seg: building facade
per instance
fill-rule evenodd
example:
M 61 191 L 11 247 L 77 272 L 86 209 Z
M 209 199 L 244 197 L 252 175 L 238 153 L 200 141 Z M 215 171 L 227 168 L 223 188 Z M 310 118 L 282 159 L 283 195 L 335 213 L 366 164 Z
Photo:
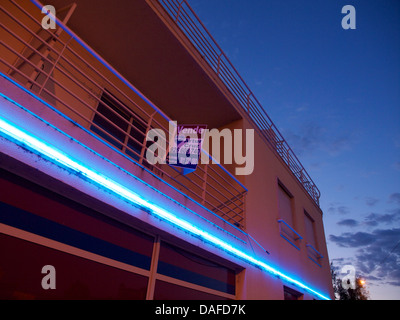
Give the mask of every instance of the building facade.
M 45 4 L 35 0 L 9 0 L 1 2 L 0 125 L 0 298 L 13 299 L 332 299 L 333 292 L 318 189 L 260 104 L 186 1 L 164 0 L 145 0 L 113 2 L 105 0 L 74 2 L 66 0 L 48 0 Z M 232 154 L 225 153 L 218 163 L 213 155 L 223 144 L 201 154 L 209 163 L 200 162 L 192 172 L 166 163 L 150 163 L 146 156 L 151 146 L 164 141 L 145 139 L 154 128 L 169 133 L 172 121 L 179 125 L 204 125 L 219 132 L 254 133 L 254 164 L 248 174 L 237 174 L 245 164 L 226 161 Z M 249 141 L 233 135 L 232 145 L 248 151 Z

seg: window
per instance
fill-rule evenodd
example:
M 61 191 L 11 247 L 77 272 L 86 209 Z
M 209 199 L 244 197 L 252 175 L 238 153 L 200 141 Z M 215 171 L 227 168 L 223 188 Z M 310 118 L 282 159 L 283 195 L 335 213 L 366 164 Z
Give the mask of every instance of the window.
M 0 259 L 0 270 L 4 276 L 0 278 L 0 296 L 8 298 L 67 299 L 144 299 L 179 300 L 183 299 L 218 300 L 235 299 L 236 289 L 236 273 L 241 267 L 214 261 L 207 252 L 196 254 L 187 249 L 160 240 L 160 236 L 149 235 L 79 203 L 4 171 L 0 169 L 0 223 L 10 226 L 10 234 L 0 234 L 0 247 L 10 259 Z M 57 279 L 57 290 L 43 290 L 35 279 L 43 266 L 48 264 L 53 265 L 61 277 Z M 21 194 L 29 201 L 20 202 Z
M 307 243 L 311 245 L 315 248 L 317 248 L 316 242 L 314 221 L 309 214 L 305 211 L 304 212 L 305 227 L 306 233 L 306 239 Z
M 293 218 L 292 201 L 293 197 L 283 184 L 279 181 L 278 184 L 278 199 L 279 215 L 281 219 L 285 221 L 288 225 L 293 226 Z
M 154 300 L 229 300 L 229 299 L 221 296 L 215 295 L 197 290 L 182 286 L 159 280 L 156 281 L 154 296 Z
M 282 183 L 278 179 L 278 203 L 279 217 L 278 221 L 280 230 L 280 235 L 297 249 L 300 250 L 300 248 L 297 242 L 303 238 L 298 234 L 294 228 L 293 209 L 293 196 Z
M 303 294 L 291 288 L 284 286 L 284 300 L 302 300 L 303 298 Z
M 93 119 L 93 123 L 90 129 L 93 131 L 105 140 L 113 145 L 137 161 L 139 161 L 143 145 L 145 145 L 146 131 L 145 121 L 141 119 L 132 112 L 127 112 L 128 108 L 124 106 L 124 104 L 115 97 L 106 91 L 104 91 L 102 95 L 95 115 Z
M 236 273 L 235 271 L 217 263 L 194 254 L 178 247 L 162 241 L 160 249 L 157 271 L 158 274 L 155 289 L 155 299 L 166 299 L 165 292 L 170 292 L 169 288 L 175 288 L 174 294 L 170 293 L 170 297 L 174 297 L 177 299 L 203 299 L 221 295 L 220 297 L 234 298 L 235 290 Z M 166 281 L 170 282 L 170 284 L 164 282 Z
M 315 230 L 315 222 L 313 218 L 305 211 L 304 212 L 305 227 L 306 235 L 306 244 L 308 257 L 319 266 L 321 266 L 320 261 L 323 257 L 319 252 L 317 249 L 318 247 Z
M 153 250 L 154 237 L 132 228 L 80 203 L 0 169 L 0 223 L 16 231 L 16 234 L 0 234 L 0 243 L 1 253 L 8 259 L 0 259 L 0 297 L 8 299 L 123 299 L 145 299 L 147 290 Z M 56 270 L 56 290 L 43 290 L 37 273 L 47 264 L 53 265 Z M 25 201 L 20 201 L 22 194 Z

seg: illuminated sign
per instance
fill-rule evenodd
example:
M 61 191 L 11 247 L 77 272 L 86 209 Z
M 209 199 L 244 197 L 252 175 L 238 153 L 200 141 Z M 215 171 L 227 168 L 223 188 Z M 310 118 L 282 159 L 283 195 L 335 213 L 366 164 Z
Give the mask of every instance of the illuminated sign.
M 170 141 L 170 145 L 169 152 L 167 158 L 167 164 L 183 169 L 183 173 L 186 174 L 195 171 L 199 162 L 200 155 L 202 147 L 202 143 L 204 138 L 205 131 L 208 127 L 205 125 L 178 125 L 175 133 L 173 136 L 173 141 Z

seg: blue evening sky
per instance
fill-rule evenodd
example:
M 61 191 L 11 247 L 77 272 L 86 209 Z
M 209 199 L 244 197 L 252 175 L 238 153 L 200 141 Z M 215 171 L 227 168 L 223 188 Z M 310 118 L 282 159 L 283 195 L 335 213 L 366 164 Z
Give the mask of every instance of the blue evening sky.
M 400 240 L 400 0 L 301 0 L 187 0 L 242 76 L 297 155 L 321 191 L 321 207 L 324 212 L 325 230 L 330 258 L 338 268 L 351 263 L 356 269 L 357 274 L 366 277 L 371 299 L 400 299 L 400 245 L 396 246 Z M 344 30 L 341 25 L 343 5 L 352 4 L 356 10 L 356 30 Z

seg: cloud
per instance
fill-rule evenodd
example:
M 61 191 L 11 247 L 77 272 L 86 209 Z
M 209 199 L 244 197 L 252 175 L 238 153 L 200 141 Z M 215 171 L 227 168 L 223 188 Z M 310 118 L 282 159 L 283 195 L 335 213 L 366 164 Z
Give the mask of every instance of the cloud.
M 359 225 L 359 222 L 353 219 L 345 219 L 343 220 L 342 220 L 336 223 L 339 224 L 337 225 L 351 227 L 355 227 Z
M 393 228 L 389 229 L 376 229 L 371 232 L 365 232 L 343 233 L 339 236 L 330 234 L 329 239 L 334 242 L 339 246 L 345 248 L 355 248 L 356 251 L 352 262 L 356 268 L 357 272 L 370 280 L 378 280 L 383 283 L 400 286 L 400 228 Z
M 308 104 L 304 104 L 296 108 L 296 112 L 301 113 L 307 111 L 308 111 L 309 107 Z
M 392 203 L 396 203 L 394 204 L 400 205 L 400 193 L 394 193 L 390 195 L 389 198 L 389 202 Z
M 379 223 L 377 218 L 376 220 L 375 217 L 376 213 L 372 213 L 366 217 L 364 222 L 362 223 L 365 225 L 371 227 L 377 227 Z
M 298 155 L 315 151 L 317 149 L 319 149 L 323 142 L 325 134 L 326 134 L 324 128 L 315 124 L 307 124 L 301 128 L 299 133 L 295 133 L 290 131 L 286 134 L 287 138 L 290 142 L 290 144 Z
M 391 204 L 392 208 L 387 208 L 381 212 L 371 212 L 367 214 L 362 218 L 356 219 L 348 216 L 338 220 L 337 225 L 342 227 L 355 228 L 349 232 L 343 232 L 340 234 L 330 234 L 328 240 L 343 249 L 349 250 L 352 254 L 346 261 L 338 259 L 332 263 L 342 266 L 349 263 L 355 267 L 357 275 L 364 277 L 373 285 L 388 285 L 400 287 L 400 192 L 393 192 L 388 197 L 386 203 Z M 338 202 L 329 204 L 328 213 L 349 215 L 351 211 L 348 207 Z M 371 208 L 375 207 L 380 200 L 374 197 L 365 197 L 365 204 Z
M 375 238 L 372 234 L 364 232 L 357 232 L 355 233 L 344 233 L 340 236 L 331 235 L 330 234 L 329 239 L 334 242 L 339 246 L 342 247 L 351 248 L 355 248 L 365 246 L 370 244 L 374 242 Z
M 375 206 L 379 201 L 380 200 L 372 197 L 367 197 L 366 200 L 366 204 L 371 207 Z
M 337 213 L 342 215 L 346 215 L 350 214 L 350 208 L 346 207 L 348 206 L 340 205 L 330 204 L 330 208 L 329 206 L 328 211 L 330 214 L 334 214 Z
M 377 213 L 372 213 L 366 216 L 365 219 L 364 223 L 369 226 L 376 226 L 380 224 L 392 225 L 399 221 L 400 221 L 400 209 L 399 209 L 387 211 L 392 213 L 379 214 Z
M 353 143 L 352 139 L 350 134 L 342 133 L 339 135 L 332 135 L 326 128 L 315 123 L 306 123 L 301 126 L 297 133 L 290 130 L 285 132 L 285 136 L 288 141 L 290 146 L 292 147 L 296 154 L 300 155 L 312 153 L 316 151 L 322 151 L 332 156 L 336 156 L 346 150 L 350 149 Z
M 348 218 L 350 219 L 344 219 L 337 222 L 338 225 L 348 227 L 366 226 L 371 227 L 376 227 L 379 225 L 389 225 L 393 226 L 400 222 L 400 208 L 398 209 L 386 210 L 387 213 L 371 213 L 366 216 L 363 221 L 358 221 L 354 219 Z M 328 210 L 330 213 L 349 214 L 349 209 L 344 206 L 340 206 L 336 208 L 331 206 Z

